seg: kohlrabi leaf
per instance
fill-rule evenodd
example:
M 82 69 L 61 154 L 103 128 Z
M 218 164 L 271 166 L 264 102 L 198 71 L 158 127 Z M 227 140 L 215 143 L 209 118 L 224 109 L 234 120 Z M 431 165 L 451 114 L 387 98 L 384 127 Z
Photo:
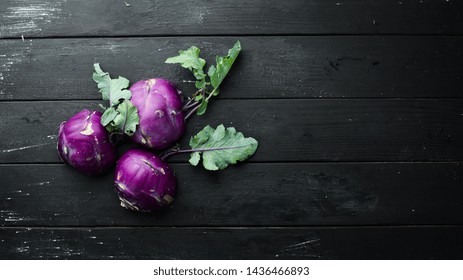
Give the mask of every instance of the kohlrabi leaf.
M 128 88 L 129 82 L 126 78 L 120 77 L 119 78 L 111 80 L 110 86 L 111 84 L 110 101 L 111 105 L 115 105 L 119 103 L 122 99 L 128 100 L 130 99 L 132 95 L 130 91 L 125 88 Z
M 139 118 L 138 114 L 137 109 L 129 100 L 125 100 L 120 104 L 119 104 L 115 110 L 118 114 L 114 118 L 110 124 L 112 126 L 118 130 L 130 136 L 136 131 L 136 127 L 139 123 Z
M 105 110 L 101 118 L 101 124 L 110 132 L 118 132 L 119 134 L 124 133 L 130 136 L 134 133 L 139 122 L 139 116 L 136 107 L 129 101 L 132 95 L 130 91 L 127 89 L 129 85 L 129 80 L 123 77 L 119 77 L 115 79 L 111 79 L 109 73 L 103 71 L 98 63 L 94 63 L 94 68 L 93 79 L 96 83 L 102 95 L 103 100 L 110 100 L 110 107 L 108 108 L 101 107 Z
M 234 164 L 238 161 L 244 161 L 256 151 L 258 143 L 255 139 L 250 137 L 245 138 L 243 134 L 237 131 L 232 127 L 226 128 L 222 125 L 220 125 L 215 129 L 209 126 L 207 126 L 200 132 L 190 139 L 190 146 L 194 151 L 191 155 L 189 162 L 195 166 L 199 163 L 200 157 L 202 157 L 203 166 L 208 170 L 221 170 L 226 168 L 230 164 Z
M 208 102 L 205 98 L 201 103 L 199 108 L 197 112 L 197 115 L 203 115 L 206 111 L 208 104 Z
M 106 126 L 111 123 L 119 113 L 116 111 L 114 107 L 108 107 L 104 112 L 101 118 L 101 124 L 104 126 Z
M 189 163 L 190 162 L 193 166 L 197 166 L 198 162 L 199 164 L 200 158 L 200 153 L 198 152 L 193 152 L 190 157 Z
M 204 78 L 203 80 L 197 81 L 195 82 L 195 86 L 197 89 L 201 89 L 205 87 L 206 87 L 206 82 Z
M 99 64 L 100 63 L 95 63 L 94 66 L 94 72 L 92 76 L 93 79 L 97 84 L 99 90 L 102 95 L 102 99 L 105 100 L 109 100 L 110 87 L 110 83 L 111 79 L 108 72 L 103 72 Z
M 208 71 L 208 75 L 210 78 L 210 82 L 214 89 L 217 89 L 220 85 L 228 73 L 234 62 L 239 54 L 241 50 L 241 46 L 238 40 L 233 47 L 228 51 L 228 55 L 225 57 L 216 56 L 216 66 L 212 65 Z
M 204 88 L 206 85 L 205 79 L 206 75 L 203 69 L 207 61 L 199 57 L 200 49 L 192 45 L 188 50 L 183 50 L 179 51 L 179 55 L 177 56 L 168 58 L 164 63 L 177 63 L 181 65 L 181 66 L 190 70 L 198 81 L 194 85 L 199 89 Z
M 111 106 L 119 104 L 123 99 L 127 100 L 131 98 L 131 92 L 127 89 L 129 85 L 129 80 L 123 77 L 119 77 L 115 79 L 111 79 L 109 73 L 103 71 L 98 63 L 94 63 L 94 72 L 92 78 L 97 84 L 99 90 L 102 95 L 102 100 L 109 100 Z

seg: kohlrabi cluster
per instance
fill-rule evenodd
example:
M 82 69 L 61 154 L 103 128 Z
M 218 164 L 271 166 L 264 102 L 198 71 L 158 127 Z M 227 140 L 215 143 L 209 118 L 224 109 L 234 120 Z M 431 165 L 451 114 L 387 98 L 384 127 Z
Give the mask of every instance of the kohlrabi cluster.
M 126 139 L 145 147 L 129 150 L 117 162 L 115 170 L 115 187 L 122 206 L 131 210 L 146 212 L 155 211 L 171 204 L 174 199 L 177 185 L 175 175 L 165 161 L 171 156 L 183 153 L 190 153 L 190 163 L 195 166 L 201 161 L 204 168 L 208 170 L 221 170 L 232 164 L 245 160 L 255 153 L 258 144 L 255 139 L 245 137 L 233 127 L 225 128 L 222 124 L 215 128 L 208 126 L 191 138 L 188 149 L 180 149 L 176 143 L 185 133 L 187 120 L 194 114 L 201 115 L 205 113 L 211 98 L 219 94 L 219 87 L 242 49 L 238 41 L 225 57 L 217 56 L 215 65 L 211 65 L 206 74 L 204 70 L 207 61 L 199 57 L 200 50 L 194 46 L 184 51 L 180 51 L 178 56 L 168 58 L 165 63 L 177 63 L 191 71 L 196 79 L 195 85 L 197 90 L 184 101 L 182 93 L 170 81 L 160 78 L 141 80 L 130 85 L 129 80 L 123 77 L 113 78 L 108 73 L 103 71 L 98 63 L 94 65 L 93 79 L 96 83 L 103 100 L 109 101 L 109 107 L 100 106 L 104 109 L 103 113 L 85 109 L 60 125 L 58 141 L 58 153 L 63 162 L 88 175 L 98 175 L 110 170 L 117 161 L 116 146 Z

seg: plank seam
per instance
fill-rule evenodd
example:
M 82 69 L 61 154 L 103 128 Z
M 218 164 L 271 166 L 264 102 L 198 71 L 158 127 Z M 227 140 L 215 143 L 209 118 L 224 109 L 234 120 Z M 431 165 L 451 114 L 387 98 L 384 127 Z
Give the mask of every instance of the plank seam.
M 305 225 L 297 226 L 270 226 L 266 225 L 258 226 L 204 226 L 200 225 L 192 226 L 87 226 L 83 225 L 77 226 L 29 226 L 25 225 L 17 226 L 9 225 L 11 226 L 1 226 L 1 229 L 10 229 L 14 230 L 23 229 L 28 230 L 26 229 L 66 230 L 70 230 L 81 229 L 86 230 L 90 229 L 94 230 L 103 229 L 113 229 L 117 230 L 124 229 L 131 229 L 135 228 L 140 229 L 207 229 L 215 230 L 220 229 L 228 230 L 227 229 L 235 230 L 258 229 L 279 229 L 283 230 L 290 229 L 305 229 L 309 230 L 324 229 L 332 229 L 341 228 L 346 229 L 350 228 L 355 229 L 360 228 L 375 229 L 398 228 L 463 228 L 463 224 L 447 224 L 443 225 L 433 224 L 411 225 L 390 224 L 388 225 L 333 225 L 325 226 L 317 225 L 309 226 Z
M 375 37 L 390 37 L 394 36 L 403 37 L 409 36 L 438 37 L 450 36 L 454 37 L 463 36 L 463 33 L 263 33 L 243 34 L 239 33 L 233 34 L 207 34 L 188 33 L 184 34 L 150 34 L 144 35 L 140 34 L 126 35 L 89 35 L 83 36 L 79 35 L 73 36 L 25 36 L 24 39 L 40 40 L 53 39 L 87 39 L 120 38 L 189 38 L 196 37 L 194 38 L 205 37 L 318 37 L 333 37 L 337 36 L 342 37 L 353 37 L 357 36 L 362 37 L 370 36 Z M 0 40 L 15 40 L 22 41 L 22 36 L 7 36 L 5 37 L 1 37 Z
M 357 100 L 361 101 L 366 100 L 393 100 L 397 101 L 404 100 L 417 100 L 415 101 L 424 100 L 459 100 L 463 99 L 463 97 L 445 97 L 438 96 L 434 97 L 320 97 L 309 97 L 305 98 L 291 97 L 284 98 L 278 97 L 273 97 L 265 98 L 267 97 L 253 98 L 218 98 L 214 100 L 235 100 L 252 101 L 261 100 L 284 101 L 286 100 L 297 101 L 315 100 L 319 101 L 324 100 L 328 101 L 333 100 Z M 0 103 L 7 103 L 40 102 L 83 102 L 100 101 L 104 100 L 96 98 L 94 99 L 6 99 L 0 100 Z
M 454 164 L 458 165 L 463 163 L 463 160 L 457 160 L 441 161 L 443 160 L 435 161 L 430 160 L 428 161 L 318 161 L 296 160 L 291 161 L 256 161 L 244 163 L 247 165 L 250 164 L 328 164 L 390 164 Z M 58 165 L 62 166 L 66 164 L 56 161 L 54 162 L 0 162 L 0 166 L 9 166 L 7 165 L 16 166 L 25 166 L 29 165 L 33 166 L 42 165 Z M 186 161 L 175 161 L 171 162 L 168 162 L 168 164 L 179 165 L 191 165 Z

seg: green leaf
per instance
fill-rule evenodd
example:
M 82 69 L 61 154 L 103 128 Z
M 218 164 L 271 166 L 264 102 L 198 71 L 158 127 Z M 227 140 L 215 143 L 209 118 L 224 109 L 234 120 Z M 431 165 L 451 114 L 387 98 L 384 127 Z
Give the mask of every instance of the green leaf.
M 110 105 L 113 106 L 119 104 L 122 100 L 120 99 L 125 99 L 127 100 L 131 98 L 131 92 L 127 89 L 129 85 L 129 80 L 123 77 L 119 77 L 116 79 L 111 79 L 109 73 L 103 71 L 98 63 L 94 63 L 94 72 L 92 76 L 93 79 L 97 84 L 99 90 L 102 95 L 102 100 L 110 100 Z
M 110 86 L 109 86 L 111 79 L 108 72 L 103 72 L 99 64 L 100 63 L 95 63 L 94 66 L 94 72 L 92 76 L 93 79 L 97 84 L 99 90 L 102 95 L 102 99 L 105 100 L 109 100 Z
M 125 78 L 121 77 L 120 77 L 116 79 L 112 79 L 110 83 L 110 102 L 112 106 L 117 104 L 120 103 L 121 99 L 124 99 L 128 100 L 130 99 L 132 95 L 130 91 L 126 89 L 129 85 L 129 80 Z
M 112 131 L 117 130 L 123 132 L 131 137 L 136 130 L 136 128 L 139 123 L 139 118 L 138 114 L 137 109 L 129 100 L 125 100 L 120 104 L 119 104 L 115 110 L 117 114 L 108 125 L 109 126 L 108 131 Z M 108 113 L 108 115 L 112 116 L 112 113 Z
M 104 112 L 101 118 L 101 124 L 104 126 L 106 126 L 113 121 L 118 114 L 114 107 L 108 107 Z
M 190 146 L 195 152 L 190 155 L 190 163 L 195 166 L 198 164 L 200 155 L 201 153 L 204 168 L 208 170 L 221 170 L 226 168 L 230 164 L 234 164 L 238 161 L 243 161 L 255 153 L 258 143 L 255 139 L 250 137 L 245 138 L 243 134 L 237 131 L 232 127 L 226 128 L 222 125 L 220 125 L 215 129 L 209 126 L 207 126 L 200 132 L 190 139 Z
M 207 73 L 209 77 L 213 76 L 216 70 L 216 67 L 213 65 L 211 65 Z
M 181 64 L 182 67 L 190 69 L 190 68 L 197 69 L 202 69 L 202 68 L 205 64 L 205 60 L 199 57 L 200 51 L 200 49 L 194 46 L 192 46 L 187 50 L 183 50 L 179 51 L 179 55 L 177 56 L 168 58 L 165 62 L 166 63 L 177 63 Z
M 240 52 L 241 50 L 241 46 L 238 40 L 233 47 L 228 51 L 228 55 L 225 57 L 216 56 L 216 66 L 212 65 L 208 71 L 208 76 L 210 77 L 211 85 L 216 89 L 218 88 L 228 73 Z
M 165 62 L 170 64 L 177 63 L 183 67 L 189 69 L 193 73 L 197 80 L 203 82 L 205 87 L 205 80 L 206 75 L 203 70 L 204 66 L 205 66 L 206 62 L 205 60 L 199 57 L 200 49 L 192 45 L 188 50 L 183 50 L 179 51 L 179 55 L 177 56 L 168 58 Z
M 197 166 L 200 160 L 200 154 L 199 152 L 196 152 L 192 153 L 189 161 L 193 166 Z
M 197 115 L 203 115 L 206 111 L 208 105 L 208 101 L 204 99 L 201 103 L 199 109 L 198 107 Z
M 198 89 L 201 89 L 205 87 L 206 86 L 206 82 L 204 79 L 200 81 L 196 81 L 195 83 L 195 87 Z

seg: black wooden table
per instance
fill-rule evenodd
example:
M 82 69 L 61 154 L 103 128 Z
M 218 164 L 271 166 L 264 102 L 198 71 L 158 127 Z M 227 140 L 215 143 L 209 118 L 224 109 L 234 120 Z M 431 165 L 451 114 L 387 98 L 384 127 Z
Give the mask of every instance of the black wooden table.
M 30 0 L 2 0 L 0 8 L 0 259 L 110 259 L 174 259 L 283 258 L 332 259 L 463 258 L 463 98 L 463 4 L 457 1 L 432 0 L 414 1 L 320 0 L 268 1 L 154 1 L 136 0 L 126 1 Z M 213 55 L 224 54 L 239 38 L 244 49 L 222 88 L 222 94 L 212 102 L 206 115 L 192 118 L 184 141 L 207 124 L 214 126 L 223 123 L 259 140 L 259 150 L 249 161 L 221 172 L 209 172 L 188 165 L 186 157 L 172 158 L 171 165 L 178 175 L 178 195 L 171 209 L 155 214 L 141 214 L 121 209 L 112 184 L 113 174 L 91 179 L 60 163 L 55 148 L 59 123 L 84 108 L 98 109 L 100 96 L 91 77 L 93 63 L 98 62 L 111 74 L 124 76 L 133 81 L 155 77 L 166 77 L 187 93 L 193 90 L 190 73 L 176 65 L 163 64 L 165 59 L 192 45 L 199 47 L 208 61 L 213 61 Z

